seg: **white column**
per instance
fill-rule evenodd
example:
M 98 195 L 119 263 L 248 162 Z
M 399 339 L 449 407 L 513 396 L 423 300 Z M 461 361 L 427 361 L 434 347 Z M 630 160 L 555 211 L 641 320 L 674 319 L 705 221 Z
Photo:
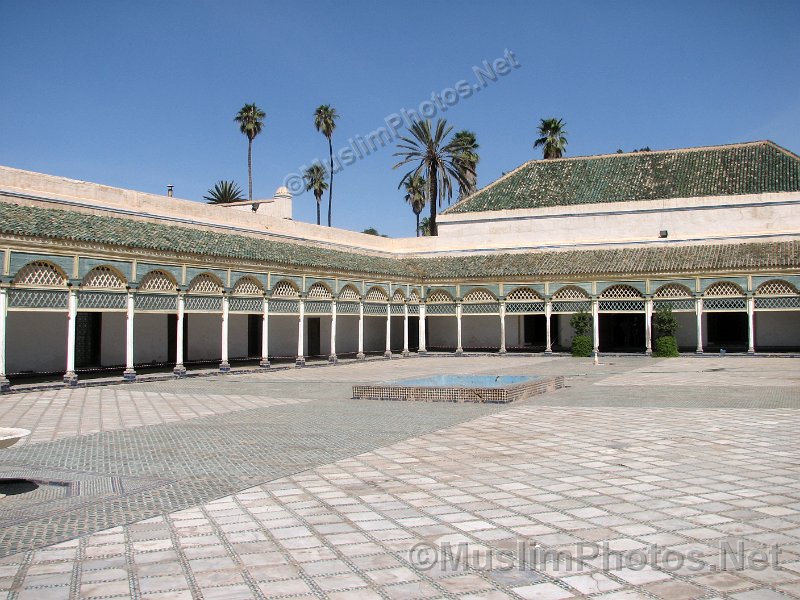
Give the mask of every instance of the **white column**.
M 422 355 L 427 353 L 426 346 L 426 338 L 425 319 L 426 307 L 424 303 L 420 303 L 419 308 L 419 343 L 418 354 Z
M 183 293 L 179 293 L 177 300 L 177 315 L 176 338 L 176 364 L 173 370 L 174 376 L 180 378 L 185 377 L 186 373 L 186 369 L 184 365 L 184 329 L 185 307 L 185 297 Z
M 76 331 L 77 305 L 77 288 L 71 287 L 68 293 L 68 322 L 67 345 L 67 362 L 66 371 L 63 379 L 65 384 L 73 386 L 77 384 L 78 378 L 75 372 L 75 353 Z
M 126 368 L 123 374 L 124 381 L 136 381 L 136 373 L 134 369 L 134 293 L 130 289 L 127 294 L 126 334 Z
M 456 305 L 457 332 L 457 342 L 456 355 L 460 355 L 463 354 L 462 339 L 462 306 L 461 302 L 457 302 Z
M 404 319 L 403 322 L 403 344 L 402 357 L 408 357 L 410 353 L 409 348 L 409 318 L 408 307 L 407 303 L 404 303 L 403 308 L 404 309 L 403 314 Z
M 387 304 L 386 307 L 387 312 L 386 323 L 386 330 L 385 334 L 386 340 L 384 357 L 390 359 L 391 359 L 392 355 L 391 350 L 391 304 Z
M 358 347 L 357 360 L 365 360 L 364 347 L 364 307 L 363 300 L 359 300 L 359 310 L 358 333 Z
M 0 286 L 0 393 L 10 391 L 10 383 L 6 376 L 6 328 L 7 306 L 7 288 Z
M 696 354 L 703 354 L 703 339 L 702 324 L 703 302 L 702 297 L 698 296 L 694 300 L 695 305 L 696 319 L 696 333 L 697 339 Z
M 296 366 L 301 367 L 305 366 L 304 349 L 304 321 L 305 313 L 304 300 L 301 298 L 298 303 L 299 316 L 298 327 L 298 345 L 296 361 Z
M 505 354 L 507 350 L 506 347 L 506 305 L 505 301 L 501 301 L 499 309 L 500 319 L 500 343 L 499 354 Z
M 221 355 L 220 372 L 226 373 L 230 371 L 229 356 L 229 298 L 227 294 L 224 294 L 222 300 L 222 308 L 221 343 Z
M 645 351 L 647 355 L 652 355 L 652 325 L 653 305 L 653 301 L 652 297 L 647 297 L 644 302 L 645 304 Z
M 337 319 L 337 306 L 335 301 L 332 301 L 331 306 L 331 321 L 330 344 L 330 354 L 328 359 L 330 364 L 336 364 L 338 360 L 336 352 L 336 341 Z
M 754 299 L 753 295 L 748 295 L 746 301 L 748 325 L 748 347 L 747 354 L 755 354 L 754 341 Z
M 599 353 L 599 303 L 597 298 L 592 298 L 591 303 L 593 326 L 593 357 L 597 357 Z
M 269 301 L 267 297 L 264 297 L 263 301 L 262 320 L 262 338 L 261 359 L 259 365 L 262 368 L 270 368 L 270 363 L 268 358 L 269 346 L 269 327 L 268 323 L 269 311 Z
M 551 299 L 548 296 L 545 300 L 545 305 L 546 335 L 546 343 L 545 354 L 552 354 L 551 324 L 552 306 Z

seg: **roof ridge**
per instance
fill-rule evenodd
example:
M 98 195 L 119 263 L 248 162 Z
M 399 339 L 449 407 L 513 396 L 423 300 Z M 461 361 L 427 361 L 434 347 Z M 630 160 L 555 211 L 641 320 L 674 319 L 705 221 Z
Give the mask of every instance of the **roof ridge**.
M 460 204 L 482 192 L 489 189 L 513 175 L 528 165 L 538 161 L 535 159 L 531 159 L 522 164 L 481 188 L 459 200 L 455 203 L 447 207 L 441 214 L 447 214 L 452 209 L 456 207 Z

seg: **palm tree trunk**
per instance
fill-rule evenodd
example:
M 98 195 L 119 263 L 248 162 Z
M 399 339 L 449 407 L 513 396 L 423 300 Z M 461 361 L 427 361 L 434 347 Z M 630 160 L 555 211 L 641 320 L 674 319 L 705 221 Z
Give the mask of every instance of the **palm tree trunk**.
M 437 185 L 437 175 L 436 168 L 432 167 L 429 172 L 430 182 L 430 196 L 429 200 L 430 206 L 430 211 L 429 234 L 432 236 L 438 236 L 438 230 L 436 222 L 437 208 L 437 194 L 438 190 Z
M 332 223 L 332 194 L 333 184 L 334 170 L 333 166 L 332 145 L 332 138 L 328 136 L 329 145 L 330 167 L 329 199 L 328 210 L 328 226 L 331 227 Z
M 248 170 L 249 192 L 249 201 L 252 201 L 252 143 L 252 139 L 248 137 Z
M 321 212 L 320 210 L 321 198 L 317 198 L 317 225 L 321 225 Z
M 420 235 L 420 213 L 415 213 L 416 217 L 416 236 L 419 237 Z

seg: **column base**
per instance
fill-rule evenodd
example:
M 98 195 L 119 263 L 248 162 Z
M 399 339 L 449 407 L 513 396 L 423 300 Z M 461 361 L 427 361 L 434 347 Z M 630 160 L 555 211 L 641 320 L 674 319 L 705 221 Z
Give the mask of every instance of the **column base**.
M 10 381 L 4 376 L 0 376 L 0 393 L 5 393 L 10 391 L 11 389 Z
M 222 373 L 226 373 L 230 371 L 231 369 L 230 364 L 226 361 L 224 361 L 220 363 L 219 367 L 219 371 Z
M 181 379 L 186 377 L 186 372 L 187 374 L 186 368 L 181 364 L 175 366 L 173 370 L 173 374 L 174 378 L 176 378 Z
M 305 367 L 306 363 L 305 359 L 303 356 L 299 356 L 296 358 L 295 365 L 297 367 Z
M 78 376 L 73 370 L 64 374 L 63 379 L 64 384 L 69 387 L 73 387 L 77 385 L 78 381 Z
M 410 352 L 408 349 L 404 349 L 401 354 L 402 358 L 406 358 L 410 356 Z
M 498 354 L 503 355 L 504 355 L 507 353 L 507 349 L 505 348 L 501 348 L 498 350 Z
M 389 350 L 388 350 L 384 352 L 383 356 L 387 359 L 391 359 L 393 355 L 391 351 Z
M 359 352 L 356 356 L 357 361 L 364 361 L 366 358 L 365 354 L 361 352 Z
M 328 358 L 328 363 L 333 365 L 338 363 L 338 359 L 337 355 L 333 354 L 330 354 Z
M 695 351 L 696 356 L 697 355 L 703 355 L 704 353 L 705 352 L 701 349 L 699 349 Z
M 267 358 L 262 358 L 259 364 L 259 367 L 262 368 L 267 369 L 271 367 L 270 362 Z
M 748 349 L 747 352 L 748 355 L 753 355 L 755 354 L 755 350 L 753 349 Z
M 462 356 L 463 354 L 463 349 L 459 348 L 454 352 L 455 356 Z
M 123 380 L 126 382 L 135 382 L 137 378 L 137 375 L 134 369 L 126 369 L 123 373 Z
M 546 349 L 544 352 L 545 355 L 549 355 L 553 354 L 553 353 L 552 349 Z
M 646 349 L 645 354 L 648 356 L 652 356 L 653 352 L 652 349 Z
M 427 350 L 425 349 L 419 349 L 418 351 L 418 355 L 420 356 L 424 356 L 427 355 Z

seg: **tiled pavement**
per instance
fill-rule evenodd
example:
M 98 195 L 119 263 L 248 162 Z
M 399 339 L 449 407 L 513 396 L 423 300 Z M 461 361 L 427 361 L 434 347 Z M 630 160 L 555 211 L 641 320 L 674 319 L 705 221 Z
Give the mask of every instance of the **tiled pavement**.
M 94 479 L 95 496 L 73 510 L 60 510 L 72 500 L 54 495 L 34 503 L 32 494 L 0 498 L 0 520 L 58 521 L 61 533 L 40 529 L 38 541 L 19 531 L 0 536 L 23 550 L 0 560 L 0 587 L 8 598 L 407 598 L 428 597 L 557 599 L 589 595 L 608 599 L 732 597 L 740 600 L 800 597 L 800 386 L 794 384 L 800 362 L 795 359 L 680 359 L 606 358 L 603 366 L 566 358 L 485 357 L 420 359 L 233 377 L 210 381 L 172 382 L 19 395 L 0 402 L 4 425 L 34 426 L 34 440 L 57 440 L 3 451 L 1 465 L 37 469 L 51 477 Z M 507 407 L 354 401 L 347 399 L 350 383 L 438 372 L 567 374 L 570 388 Z M 573 553 L 599 551 L 599 556 L 569 565 L 544 562 L 505 568 L 529 540 Z M 724 542 L 747 553 L 780 545 L 776 567 L 743 569 L 721 569 L 719 547 Z M 472 553 L 456 566 L 442 554 L 442 545 Z M 149 498 L 114 514 L 122 498 Z M 162 490 L 166 510 L 151 503 L 153 490 Z M 89 513 L 120 517 L 108 528 Z M 58 544 L 52 541 L 70 532 L 86 534 Z M 26 410 L 6 407 L 8 401 L 28 403 Z M 93 420 L 93 434 L 79 425 L 84 419 Z M 680 555 L 692 559 L 679 568 Z M 51 405 L 61 416 L 49 418 Z

